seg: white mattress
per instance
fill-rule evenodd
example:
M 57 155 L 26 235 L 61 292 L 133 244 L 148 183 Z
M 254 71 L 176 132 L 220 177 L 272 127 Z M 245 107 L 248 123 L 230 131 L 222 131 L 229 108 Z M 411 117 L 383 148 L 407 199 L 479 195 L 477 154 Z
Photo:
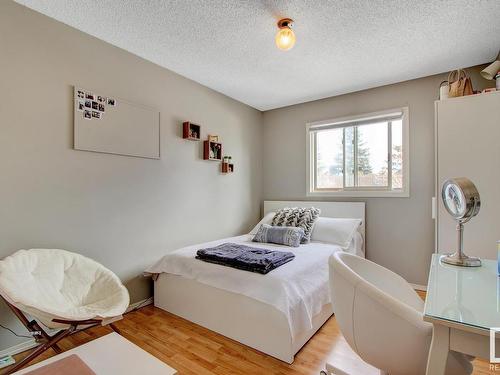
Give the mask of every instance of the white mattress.
M 252 235 L 244 235 L 186 247 L 175 251 L 166 255 L 146 271 L 150 273 L 168 273 L 185 277 L 221 289 L 249 297 L 273 306 L 286 316 L 293 338 L 302 331 L 313 329 L 313 317 L 320 312 L 324 305 L 330 303 L 328 280 L 328 259 L 332 253 L 343 250 L 338 246 L 326 243 L 314 242 L 295 248 L 265 243 L 256 243 L 251 241 Z M 197 249 L 215 246 L 225 242 L 240 243 L 251 246 L 281 251 L 292 251 L 295 255 L 295 259 L 265 275 L 240 270 L 195 259 Z M 356 245 L 360 250 L 359 237 Z M 353 253 L 359 252 L 353 249 Z

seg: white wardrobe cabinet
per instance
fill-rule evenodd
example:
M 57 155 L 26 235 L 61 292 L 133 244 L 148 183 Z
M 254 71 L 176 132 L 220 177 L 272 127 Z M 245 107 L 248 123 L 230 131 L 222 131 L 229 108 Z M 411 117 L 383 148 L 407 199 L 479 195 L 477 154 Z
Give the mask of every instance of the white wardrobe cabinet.
M 445 180 L 454 177 L 466 177 L 472 180 L 476 186 L 481 196 L 481 208 L 479 214 L 465 225 L 464 240 L 464 250 L 469 255 L 478 256 L 485 259 L 497 259 L 496 241 L 500 239 L 500 92 L 476 95 L 437 101 L 435 105 L 436 131 L 436 190 L 437 206 L 436 229 L 436 245 L 439 253 L 455 252 L 457 245 L 455 222 L 446 211 L 443 205 L 441 197 L 441 188 Z

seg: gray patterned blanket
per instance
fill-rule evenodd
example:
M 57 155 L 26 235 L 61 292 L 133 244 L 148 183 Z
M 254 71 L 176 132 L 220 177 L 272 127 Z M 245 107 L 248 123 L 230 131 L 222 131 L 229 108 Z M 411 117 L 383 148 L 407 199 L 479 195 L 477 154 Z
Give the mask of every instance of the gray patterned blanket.
M 196 258 L 208 262 L 222 265 L 257 273 L 265 274 L 286 263 L 294 259 L 295 255 L 290 252 L 274 251 L 266 249 L 252 247 L 244 245 L 232 243 L 225 243 L 212 248 L 201 249 L 197 251 Z

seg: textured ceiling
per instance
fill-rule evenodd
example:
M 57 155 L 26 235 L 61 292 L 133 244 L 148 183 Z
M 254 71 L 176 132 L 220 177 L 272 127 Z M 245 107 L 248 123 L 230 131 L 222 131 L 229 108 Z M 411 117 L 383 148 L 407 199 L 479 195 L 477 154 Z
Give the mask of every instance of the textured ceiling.
M 160 65 L 260 110 L 266 110 L 397 82 L 443 72 L 458 67 L 470 66 L 491 61 L 500 49 L 500 0 L 365 0 L 311 1 L 287 0 L 211 0 L 16 0 L 22 4 Z M 276 21 L 282 17 L 293 17 L 297 41 L 295 47 L 286 53 L 275 48 Z

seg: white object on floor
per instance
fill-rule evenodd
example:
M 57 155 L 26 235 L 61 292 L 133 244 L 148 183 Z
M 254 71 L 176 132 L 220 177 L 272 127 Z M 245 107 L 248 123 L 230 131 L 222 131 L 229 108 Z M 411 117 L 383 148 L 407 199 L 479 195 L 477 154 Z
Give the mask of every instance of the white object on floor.
M 62 353 L 29 367 L 15 373 L 19 375 L 24 374 L 68 356 L 75 354 L 98 375 L 135 375 L 139 374 L 156 375 L 176 375 L 176 370 L 170 367 L 158 359 L 116 333 L 112 333 Z
M 348 361 L 343 361 L 342 358 L 335 362 L 335 365 L 327 363 L 326 362 L 325 369 L 319 373 L 322 375 L 382 375 L 383 373 L 379 370 L 365 362 L 358 357 L 358 361 L 352 361 L 352 359 Z
M 337 322 L 346 340 L 354 351 L 366 362 L 393 375 L 415 375 L 425 373 L 433 326 L 423 320 L 424 302 L 403 278 L 391 271 L 368 260 L 345 253 L 337 252 L 330 259 L 330 285 Z M 450 353 L 443 363 L 447 368 L 446 374 L 453 375 L 472 373 L 472 366 L 467 357 L 459 353 Z M 433 375 L 438 373 L 428 372 Z
M 17 308 L 37 318 L 46 326 L 50 328 L 61 328 L 65 325 L 53 322 L 54 318 L 75 321 L 80 321 L 90 319 L 111 319 L 122 316 L 129 304 L 129 293 L 114 273 L 95 261 L 78 254 L 63 250 L 51 249 L 32 249 L 30 250 L 20 250 L 0 261 L 0 295 Z
M 434 375 L 441 375 L 445 373 L 446 360 L 449 355 L 450 351 L 459 352 L 489 360 L 490 356 L 490 328 L 500 327 L 500 315 L 498 311 L 498 288 L 499 278 L 497 274 L 497 261 L 482 259 L 482 267 L 477 267 L 472 269 L 444 264 L 440 262 L 441 255 L 434 254 L 431 263 L 428 288 L 424 314 L 424 320 L 433 324 L 433 335 L 427 368 L 427 374 Z M 500 339 L 496 338 L 497 354 L 500 347 Z

